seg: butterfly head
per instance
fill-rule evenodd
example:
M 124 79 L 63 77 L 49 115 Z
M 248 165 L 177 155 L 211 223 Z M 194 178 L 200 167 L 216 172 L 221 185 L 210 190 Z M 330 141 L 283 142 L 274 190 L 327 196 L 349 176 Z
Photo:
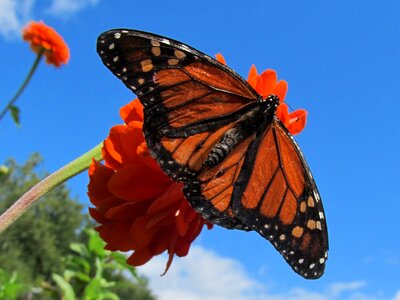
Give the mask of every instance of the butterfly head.
M 280 100 L 278 96 L 274 94 L 269 94 L 266 98 L 262 98 L 260 102 L 271 104 L 272 104 L 276 109 L 279 105 Z
M 260 97 L 258 101 L 261 105 L 263 112 L 269 114 L 274 114 L 279 105 L 280 101 L 279 97 L 277 95 L 273 94 L 269 94 L 266 98 Z

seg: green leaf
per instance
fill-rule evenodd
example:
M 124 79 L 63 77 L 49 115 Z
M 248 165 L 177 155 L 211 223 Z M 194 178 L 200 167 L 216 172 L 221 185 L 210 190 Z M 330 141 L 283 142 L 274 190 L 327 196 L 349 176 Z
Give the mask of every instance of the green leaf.
M 95 263 L 96 269 L 95 278 L 102 278 L 103 274 L 104 265 L 103 267 L 104 262 L 98 258 L 96 256 Z
M 12 117 L 14 121 L 17 125 L 20 125 L 20 110 L 17 106 L 13 105 L 9 107 Z
M 67 269 L 63 272 L 63 276 L 64 280 L 68 281 L 68 283 L 71 279 L 72 278 L 76 276 L 76 271 L 71 270 Z
M 80 243 L 71 243 L 70 245 L 70 249 L 75 252 L 79 254 L 80 256 L 84 256 L 86 257 L 88 256 L 88 252 L 86 246 L 84 244 Z
M 120 297 L 116 294 L 112 292 L 108 291 L 104 291 L 106 292 L 103 292 L 100 296 L 99 300 L 101 299 L 101 300 L 105 299 L 103 300 L 120 300 Z
M 70 257 L 67 264 L 70 269 L 73 269 L 81 271 L 87 274 L 89 274 L 91 270 L 91 266 L 89 261 L 85 258 L 81 257 L 76 257 Z
M 118 300 L 120 299 L 117 294 L 114 293 L 103 289 L 104 287 L 106 288 L 114 286 L 116 284 L 113 282 L 107 282 L 105 279 L 101 278 L 96 278 L 91 281 L 86 287 L 84 291 L 83 299 L 88 300 L 103 300 L 101 299 L 110 300 Z
M 115 260 L 116 264 L 120 266 L 120 269 L 129 270 L 130 273 L 136 278 L 138 278 L 138 275 L 135 268 L 127 263 L 127 256 L 119 252 L 113 252 L 110 254 L 110 258 L 111 257 Z M 115 269 L 117 269 L 116 267 Z
M 52 274 L 52 277 L 55 282 L 57 285 L 61 290 L 63 297 L 64 300 L 76 300 L 75 294 L 72 286 L 71 285 L 71 284 L 64 280 L 64 278 L 57 274 Z
M 98 233 L 93 230 L 92 230 L 89 232 L 88 233 L 90 236 L 88 244 L 88 248 L 90 252 L 95 254 L 96 256 L 103 257 L 105 256 L 107 252 L 104 248 L 105 244 L 103 240 L 99 237 Z
M 114 287 L 116 284 L 116 282 L 112 281 L 107 281 L 106 279 L 102 278 L 101 277 L 100 283 L 102 288 L 107 288 Z
M 125 267 L 127 266 L 127 256 L 119 252 L 112 252 L 110 255 L 110 257 L 112 257 L 118 265 Z
M 102 291 L 101 290 L 101 279 L 99 278 L 95 278 L 91 280 L 84 290 L 83 299 L 88 300 L 96 300 L 100 298 L 99 296 Z
M 24 285 L 18 282 L 19 278 L 17 272 L 12 272 L 11 276 L 4 271 L 5 270 L 0 269 L 0 299 L 17 299 L 17 295 L 21 293 L 22 291 L 26 289 Z
M 4 178 L 4 181 L 7 177 L 7 176 L 10 172 L 9 168 L 8 167 L 4 165 L 0 165 L 0 180 L 1 182 Z
M 84 282 L 89 282 L 91 279 L 92 278 L 88 275 L 84 273 L 80 272 L 76 272 L 74 275 L 74 277 L 75 277 Z

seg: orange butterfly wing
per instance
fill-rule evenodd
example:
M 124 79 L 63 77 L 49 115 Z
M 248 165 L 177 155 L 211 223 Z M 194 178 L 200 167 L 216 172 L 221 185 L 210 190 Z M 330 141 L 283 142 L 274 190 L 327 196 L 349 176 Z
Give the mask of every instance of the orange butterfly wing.
M 203 163 L 213 146 L 219 141 L 226 131 L 234 126 L 242 115 L 257 105 L 256 101 L 259 96 L 250 85 L 232 70 L 206 55 L 182 43 L 163 37 L 139 31 L 119 29 L 103 33 L 98 39 L 97 50 L 105 65 L 130 89 L 136 93 L 144 108 L 144 124 L 143 129 L 149 150 L 164 171 L 174 180 L 187 182 L 195 178 L 203 167 Z M 226 223 L 224 227 L 243 229 L 247 227 L 233 217 L 225 216 Z
M 279 120 L 275 120 L 258 142 L 253 144 L 243 165 L 243 171 L 238 178 L 235 191 L 232 196 L 232 203 L 235 214 L 242 222 L 250 226 L 273 244 L 295 271 L 307 278 L 318 278 L 323 274 L 327 257 L 328 245 L 327 230 L 324 212 L 319 193 L 308 166 L 297 144 L 284 126 Z M 252 173 L 245 172 L 246 168 L 252 168 Z
M 104 63 L 129 88 L 136 93 L 144 107 L 145 122 L 143 128 L 148 146 L 153 156 L 168 175 L 175 180 L 185 182 L 184 192 L 192 206 L 209 221 L 227 228 L 255 230 L 274 245 L 294 270 L 306 278 L 318 278 L 323 274 L 328 248 L 327 231 L 323 208 L 317 188 L 302 154 L 293 138 L 280 121 L 274 120 L 236 145 L 224 160 L 214 166 L 208 167 L 203 164 L 210 152 L 226 133 L 240 122 L 241 117 L 258 105 L 259 95 L 235 72 L 206 55 L 182 43 L 160 36 L 138 31 L 120 29 L 106 32 L 99 37 L 97 49 Z
M 193 208 L 197 210 L 204 218 L 213 223 L 230 229 L 237 228 L 237 224 L 230 221 L 232 219 L 239 219 L 242 224 L 242 230 L 252 230 L 252 228 L 235 216 L 232 206 L 232 195 L 235 183 L 242 170 L 242 166 L 245 159 L 249 146 L 254 140 L 255 135 L 251 135 L 234 149 L 225 160 L 219 164 L 200 173 L 196 179 L 187 183 L 184 188 L 184 194 L 191 204 Z
M 232 151 L 230 155 L 220 164 L 200 174 L 197 179 L 187 184 L 184 190 L 186 196 L 192 204 L 204 217 L 217 224 L 224 223 L 224 218 L 215 218 L 218 211 L 228 213 L 271 242 L 295 271 L 304 277 L 312 279 L 319 278 L 324 271 L 328 248 L 327 230 L 324 212 L 318 191 L 312 176 L 301 152 L 291 135 L 279 120 L 274 120 L 268 128 L 257 136 L 251 136 Z
M 144 108 L 145 123 L 143 129 L 149 149 L 152 154 L 166 173 L 177 180 L 186 181 L 194 177 L 201 165 L 201 160 L 219 139 L 225 131 L 217 130 L 225 126 L 233 126 L 235 121 L 245 112 L 255 105 L 259 95 L 238 75 L 231 69 L 208 56 L 182 43 L 160 36 L 138 31 L 119 29 L 106 32 L 99 36 L 97 50 L 106 66 L 130 89 L 136 93 Z M 187 153 L 193 153 L 189 161 Z M 208 143 L 208 147 L 203 147 L 204 143 Z M 212 132 L 211 136 L 204 134 Z

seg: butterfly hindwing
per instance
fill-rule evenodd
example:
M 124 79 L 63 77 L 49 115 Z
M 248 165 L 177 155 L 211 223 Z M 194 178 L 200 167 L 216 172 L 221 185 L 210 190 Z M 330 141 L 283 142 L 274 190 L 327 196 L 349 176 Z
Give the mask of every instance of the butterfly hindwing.
M 323 273 L 327 256 L 328 245 L 326 224 L 324 212 L 318 191 L 310 171 L 300 150 L 291 135 L 280 121 L 275 120 L 248 150 L 248 154 L 243 164 L 241 173 L 238 177 L 232 196 L 233 211 L 237 218 L 271 242 L 296 272 L 307 278 L 319 278 Z
M 279 121 L 276 120 L 257 136 L 251 136 L 240 144 L 223 162 L 199 175 L 197 179 L 187 184 L 185 188 L 185 196 L 202 215 L 211 222 L 222 225 L 226 222 L 225 218 L 216 218 L 217 212 L 224 213 L 229 212 L 230 216 L 239 219 L 246 230 L 254 230 L 271 242 L 294 270 L 306 278 L 319 278 L 323 273 L 327 256 L 328 244 L 325 217 L 319 194 L 311 174 L 302 154 L 293 138 Z
M 205 170 L 198 175 L 196 179 L 189 182 L 185 185 L 184 190 L 185 196 L 191 204 L 193 208 L 199 212 L 206 220 L 213 223 L 229 229 L 233 229 L 252 230 L 252 228 L 239 219 L 234 213 L 232 209 L 232 193 L 234 189 L 234 185 L 241 171 L 249 146 L 254 140 L 255 135 L 251 135 L 241 143 L 219 164 L 209 169 Z
M 195 49 L 176 41 L 160 36 L 133 30 L 118 29 L 105 32 L 98 39 L 97 50 L 105 65 L 135 93 L 144 106 L 145 123 L 143 129 L 150 152 L 167 174 L 179 181 L 187 181 L 197 175 L 200 160 L 196 161 L 192 158 L 202 158 L 207 155 L 211 146 L 216 143 L 223 133 L 219 129 L 235 122 L 249 107 L 254 105 L 258 96 L 251 86 L 231 69 Z M 205 132 L 211 133 L 211 136 L 204 135 Z M 207 142 L 209 147 L 202 147 Z M 188 153 L 192 159 L 188 160 Z

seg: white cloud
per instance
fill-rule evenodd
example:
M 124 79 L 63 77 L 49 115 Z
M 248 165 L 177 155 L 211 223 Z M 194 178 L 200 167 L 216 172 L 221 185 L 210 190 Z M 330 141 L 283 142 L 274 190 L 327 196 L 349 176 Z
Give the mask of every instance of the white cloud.
M 189 256 L 182 258 L 175 258 L 166 276 L 159 276 L 163 272 L 167 258 L 163 256 L 154 257 L 148 264 L 138 268 L 139 272 L 149 278 L 149 284 L 152 291 L 157 295 L 159 300 L 200 300 L 204 299 L 217 300 L 229 300 L 233 299 L 248 300 L 336 300 L 340 299 L 355 300 L 376 300 L 386 299 L 379 294 L 367 295 L 362 290 L 367 284 L 363 281 L 357 281 L 333 283 L 323 292 L 307 290 L 303 288 L 294 288 L 280 293 L 271 291 L 267 283 L 257 281 L 248 274 L 240 262 L 233 259 L 220 256 L 213 252 L 198 246 L 192 246 Z M 400 290 L 396 295 L 392 300 L 400 300 Z
M 53 1 L 48 11 L 50 13 L 57 16 L 63 16 L 63 17 L 72 15 L 73 14 L 84 9 L 88 6 L 95 6 L 98 2 L 100 0 L 53 0 Z
M 396 294 L 395 298 L 393 299 L 396 300 L 400 300 L 400 289 Z
M 343 293 L 344 292 L 355 290 L 358 290 L 367 285 L 365 281 L 354 281 L 352 282 L 346 282 L 334 283 L 330 286 L 329 293 L 331 297 L 335 297 Z
M 40 7 L 36 9 L 36 0 L 0 0 L 0 35 L 1 35 L 8 39 L 18 37 L 20 36 L 22 27 L 30 20 L 39 20 L 46 16 L 46 13 L 58 17 L 68 17 L 86 8 L 95 6 L 100 0 L 53 0 L 49 7 Z M 39 12 L 39 17 L 33 14 L 34 9 Z M 40 3 L 43 5 L 43 2 L 37 2 Z
M 139 268 L 139 271 L 149 278 L 152 290 L 157 293 L 160 300 L 169 299 L 179 300 L 183 299 L 192 300 L 208 299 L 212 300 L 239 299 L 253 299 L 252 295 L 253 291 L 258 291 L 262 286 L 246 274 L 240 263 L 232 259 L 221 257 L 212 252 L 199 247 L 193 246 L 190 251 L 190 255 L 183 258 L 175 258 L 174 262 L 166 275 L 160 278 L 165 266 L 166 260 L 165 256 L 158 256 L 144 266 Z
M 30 16 L 34 0 L 18 0 L 20 1 L 12 0 L 0 0 L 0 34 L 7 38 L 11 38 L 17 36 L 19 36 L 23 25 L 26 23 Z

